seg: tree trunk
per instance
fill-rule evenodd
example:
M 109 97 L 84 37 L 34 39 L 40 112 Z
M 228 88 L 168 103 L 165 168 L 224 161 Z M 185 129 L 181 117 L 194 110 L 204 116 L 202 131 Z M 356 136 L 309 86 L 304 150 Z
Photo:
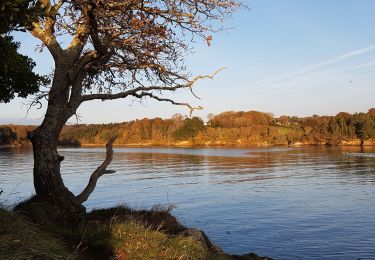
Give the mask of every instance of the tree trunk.
M 67 221 L 71 223 L 76 223 L 81 221 L 85 213 L 85 208 L 79 203 L 74 195 L 64 184 L 60 171 L 60 166 L 61 162 L 64 158 L 57 153 L 57 138 L 52 134 L 48 132 L 42 131 L 42 128 L 38 128 L 29 135 L 29 138 L 33 144 L 34 162 L 33 176 L 34 178 L 34 186 L 38 200 L 48 204 L 52 209 L 53 216 L 49 216 L 56 221 Z
M 60 167 L 64 157 L 59 155 L 57 150 L 58 138 L 63 127 L 70 117 L 75 114 L 77 109 L 80 104 L 80 91 L 86 73 L 78 73 L 72 81 L 67 73 L 73 65 L 68 56 L 66 57 L 57 57 L 55 72 L 51 89 L 48 96 L 48 107 L 42 124 L 36 129 L 27 135 L 33 145 L 34 163 L 33 175 L 36 194 L 36 203 L 48 204 L 49 208 L 44 212 L 54 223 L 62 221 L 76 222 L 82 220 L 86 211 L 82 203 L 87 200 L 89 196 L 95 188 L 98 178 L 105 174 L 115 173 L 115 171 L 106 169 L 113 159 L 113 152 L 112 145 L 116 137 L 110 139 L 107 146 L 107 155 L 105 160 L 92 175 L 88 184 L 81 194 L 75 196 L 64 184 L 60 171 Z
M 38 130 L 32 134 L 30 138 L 33 145 L 34 161 L 34 169 L 33 173 L 34 177 L 34 183 L 36 194 L 43 197 L 54 197 L 59 196 L 66 192 L 66 188 L 61 177 L 60 170 L 60 164 L 63 159 L 63 157 L 58 154 L 57 149 L 57 141 L 50 133 L 46 132 L 42 132 Z
M 65 74 L 65 69 L 57 68 L 55 73 L 52 87 L 50 92 L 47 111 L 43 122 L 38 128 L 31 132 L 28 136 L 33 145 L 34 163 L 33 175 L 34 179 L 34 185 L 37 197 L 52 206 L 56 211 L 56 216 L 63 219 L 74 220 L 84 215 L 85 209 L 78 201 L 74 195 L 64 184 L 60 171 L 60 166 L 65 157 L 59 155 L 57 149 L 58 139 L 61 131 L 70 116 L 67 112 L 67 105 L 69 97 L 69 84 Z

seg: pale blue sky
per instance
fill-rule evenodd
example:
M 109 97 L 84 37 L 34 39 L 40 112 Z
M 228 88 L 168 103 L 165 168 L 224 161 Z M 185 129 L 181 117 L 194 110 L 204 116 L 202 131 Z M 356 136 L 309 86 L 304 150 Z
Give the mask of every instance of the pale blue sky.
M 255 110 L 271 112 L 278 116 L 284 114 L 302 116 L 317 114 L 334 115 L 341 111 L 352 112 L 364 112 L 375 105 L 375 0 L 247 0 L 250 10 L 237 13 L 227 24 L 233 30 L 215 35 L 211 47 L 200 41 L 195 46 L 195 53 L 187 58 L 188 65 L 194 74 L 207 74 L 221 67 L 228 67 L 214 79 L 199 82 L 196 86 L 196 93 L 203 99 L 197 100 L 188 93 L 177 93 L 174 97 L 179 101 L 188 101 L 193 104 L 202 106 L 206 109 L 193 113 L 204 118 L 209 113 L 217 114 L 229 110 Z M 176 113 L 189 114 L 185 108 L 147 100 L 142 103 L 129 99 L 118 101 L 96 101 L 85 104 L 79 109 L 81 123 L 96 123 L 119 122 L 148 117 L 158 117 L 167 118 Z M 21 103 L 26 101 L 17 99 L 7 104 L 0 104 L 0 123 L 37 123 L 43 115 L 43 109 L 31 111 L 25 120 L 26 108 Z M 36 41 L 29 35 L 17 34 L 17 39 L 22 42 L 22 50 L 37 61 L 37 71 L 45 74 L 50 72 L 52 61 L 46 50 L 40 54 L 34 52 Z

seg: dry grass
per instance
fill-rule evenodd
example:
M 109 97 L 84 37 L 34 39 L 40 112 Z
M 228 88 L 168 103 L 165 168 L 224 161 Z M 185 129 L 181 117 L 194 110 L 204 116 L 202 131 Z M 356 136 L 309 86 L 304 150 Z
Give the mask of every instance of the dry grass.
M 159 231 L 144 227 L 142 224 L 132 222 L 130 223 L 123 223 L 117 224 L 112 227 L 112 238 L 114 242 L 114 251 L 117 259 L 143 259 L 147 260 L 156 259 L 182 259 L 186 260 L 191 259 L 207 259 L 207 251 L 202 244 L 191 237 L 179 236 L 169 236 Z
M 13 259 L 17 260 L 30 259 L 72 259 L 129 260 L 174 259 L 179 260 L 198 259 L 217 260 L 240 259 L 269 259 L 267 258 L 259 258 L 255 255 L 237 256 L 231 256 L 215 250 L 204 238 L 204 233 L 201 238 L 195 234 L 189 234 L 188 229 L 180 224 L 170 213 L 171 208 L 164 209 L 156 208 L 148 211 L 144 210 L 133 210 L 123 206 L 107 209 L 95 210 L 87 214 L 84 225 L 77 227 L 48 220 L 50 209 L 45 205 L 31 201 L 30 205 L 23 203 L 23 211 L 8 211 L 0 208 L 0 259 Z M 39 219 L 43 225 L 30 222 Z

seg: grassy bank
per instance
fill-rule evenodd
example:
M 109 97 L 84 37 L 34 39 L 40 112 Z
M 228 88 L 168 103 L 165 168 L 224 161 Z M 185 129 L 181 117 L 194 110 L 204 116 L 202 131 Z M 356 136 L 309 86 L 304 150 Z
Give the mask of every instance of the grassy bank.
M 59 237 L 44 230 L 42 230 L 40 226 L 31 222 L 24 216 L 18 213 L 0 208 L 0 259 L 12 259 L 16 260 L 21 259 L 65 259 L 70 256 L 69 249 Z
M 48 206 L 36 203 L 24 203 L 13 211 L 0 209 L 0 259 L 271 259 L 259 257 L 254 254 L 249 254 L 241 256 L 234 256 L 226 254 L 212 244 L 202 231 L 185 227 L 178 222 L 176 218 L 170 214 L 169 209 L 133 210 L 122 206 L 108 209 L 95 210 L 87 214 L 84 224 L 75 227 L 59 222 L 53 221 L 47 217 L 46 213 L 50 212 Z

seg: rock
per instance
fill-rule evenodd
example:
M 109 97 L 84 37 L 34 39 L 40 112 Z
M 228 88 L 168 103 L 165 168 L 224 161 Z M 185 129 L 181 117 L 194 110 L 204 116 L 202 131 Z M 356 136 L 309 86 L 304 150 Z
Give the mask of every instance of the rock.
M 232 259 L 241 260 L 273 260 L 272 258 L 265 256 L 259 256 L 254 253 L 246 253 L 248 254 L 240 255 L 231 255 Z
M 181 234 L 186 236 L 190 236 L 192 237 L 203 244 L 204 245 L 211 251 L 215 253 L 222 253 L 223 251 L 220 247 L 216 246 L 212 243 L 204 232 L 200 230 L 193 228 L 186 228 Z

